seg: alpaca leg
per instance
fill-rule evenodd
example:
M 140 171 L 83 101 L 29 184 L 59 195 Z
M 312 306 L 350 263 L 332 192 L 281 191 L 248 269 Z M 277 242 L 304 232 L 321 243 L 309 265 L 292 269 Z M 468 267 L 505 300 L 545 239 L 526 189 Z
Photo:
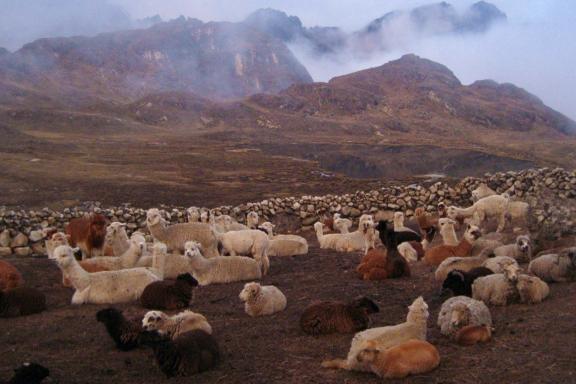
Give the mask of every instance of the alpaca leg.
M 499 215 L 498 221 L 498 225 L 497 232 L 499 233 L 503 231 L 506 225 L 506 215 L 507 214 L 503 213 Z
M 88 287 L 81 291 L 76 290 L 72 298 L 71 303 L 71 304 L 78 305 L 86 303 L 88 303 L 88 299 L 90 290 L 90 287 Z
M 347 360 L 341 359 L 335 359 L 333 360 L 327 360 L 323 362 L 322 363 L 322 367 L 326 368 L 337 369 L 341 369 L 350 370 L 350 366 L 348 364 Z

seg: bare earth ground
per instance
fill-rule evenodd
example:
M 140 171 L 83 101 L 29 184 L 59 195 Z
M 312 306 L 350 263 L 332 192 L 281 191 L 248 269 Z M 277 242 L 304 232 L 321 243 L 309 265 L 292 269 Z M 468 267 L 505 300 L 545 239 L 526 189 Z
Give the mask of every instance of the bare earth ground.
M 380 306 L 381 312 L 373 317 L 375 327 L 404 322 L 408 304 L 422 294 L 430 306 L 429 340 L 439 348 L 442 360 L 439 368 L 431 373 L 408 378 L 406 383 L 576 383 L 576 365 L 574 360 L 576 300 L 576 284 L 555 284 L 551 286 L 551 295 L 544 303 L 532 306 L 519 304 L 501 308 L 491 308 L 496 330 L 495 339 L 487 344 L 470 347 L 458 347 L 441 336 L 435 324 L 442 300 L 437 296 L 439 284 L 434 281 L 430 268 L 421 264 L 413 267 L 413 277 L 381 282 L 365 282 L 358 279 L 354 270 L 360 258 L 360 254 L 340 254 L 318 248 L 316 241 L 311 239 L 310 253 L 305 256 L 272 259 L 271 274 L 263 278 L 263 284 L 275 284 L 288 296 L 287 310 L 269 317 L 249 318 L 237 296 L 244 283 L 211 286 L 199 288 L 191 308 L 206 315 L 212 325 L 223 355 L 223 361 L 216 370 L 190 378 L 172 379 L 173 383 L 372 383 L 382 382 L 372 374 L 326 370 L 320 367 L 322 359 L 346 356 L 352 335 L 329 335 L 315 338 L 304 334 L 299 328 L 299 316 L 307 304 L 314 299 L 346 299 L 361 295 L 371 296 Z M 23 274 L 28 284 L 44 291 L 48 297 L 48 310 L 41 314 L 13 319 L 0 319 L 0 378 L 9 378 L 12 369 L 25 361 L 37 361 L 50 368 L 52 383 L 156 383 L 165 379 L 151 358 L 151 351 L 144 349 L 127 352 L 118 352 L 101 324 L 96 322 L 95 313 L 106 306 L 86 305 L 75 308 L 69 304 L 73 291 L 60 285 L 61 276 L 56 266 L 47 259 L 23 258 L 8 258 Z M 119 306 L 130 316 L 142 315 L 146 311 L 135 304 Z

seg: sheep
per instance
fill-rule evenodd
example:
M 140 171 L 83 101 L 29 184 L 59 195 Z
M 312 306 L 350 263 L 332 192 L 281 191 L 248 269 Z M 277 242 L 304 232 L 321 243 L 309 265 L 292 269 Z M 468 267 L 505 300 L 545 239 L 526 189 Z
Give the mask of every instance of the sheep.
M 300 318 L 300 327 L 306 334 L 315 335 L 337 333 L 346 333 L 357 332 L 366 329 L 371 323 L 369 315 L 375 313 L 379 313 L 379 307 L 370 299 L 366 297 L 361 297 L 347 303 L 340 301 L 317 301 L 312 303 L 305 309 Z
M 472 297 L 477 300 L 481 300 L 488 305 L 504 306 L 519 300 L 519 294 L 516 285 L 518 278 L 518 267 L 515 265 L 508 265 L 505 269 L 503 274 L 494 274 L 477 278 L 472 285 Z
M 375 233 L 373 225 L 368 222 L 361 224 L 357 230 L 353 232 L 344 234 L 323 234 L 323 224 L 317 221 L 314 225 L 315 232 L 321 249 L 333 249 L 339 252 L 344 252 L 363 251 L 365 254 L 370 248 L 374 246 L 375 238 Z
M 255 260 L 250 258 L 238 256 L 230 256 L 226 257 L 222 256 L 210 259 L 204 258 L 200 250 L 199 244 L 195 242 L 187 242 L 185 254 L 190 260 L 190 264 L 192 269 L 194 278 L 198 281 L 200 285 L 207 285 L 217 283 L 226 283 L 238 281 L 259 279 L 263 276 L 260 264 Z
M 431 344 L 426 341 L 418 340 L 410 340 L 386 350 L 380 350 L 377 343 L 373 341 L 368 341 L 359 353 L 357 358 L 359 363 L 368 364 L 371 371 L 380 377 L 389 379 L 402 378 L 412 374 L 419 374 L 429 372 L 437 368 L 440 362 L 440 356 L 438 350 Z
M 492 325 L 492 320 L 490 311 L 484 302 L 465 296 L 455 296 L 445 301 L 442 305 L 438 316 L 437 323 L 442 335 L 453 337 L 458 330 L 465 326 L 472 325 Z
M 52 234 L 49 240 L 46 240 L 45 245 L 47 253 L 48 258 L 50 259 L 54 259 L 53 252 L 55 248 L 61 245 L 69 245 L 69 241 L 68 240 L 69 236 L 62 232 L 57 232 Z
M 197 207 L 192 206 L 186 209 L 187 215 L 187 221 L 190 223 L 196 223 L 200 221 L 200 217 L 201 213 L 200 214 L 200 209 Z
M 187 376 L 209 370 L 215 367 L 219 362 L 220 358 L 220 354 L 217 342 L 211 335 L 201 330 L 196 330 L 184 333 L 174 340 L 167 337 L 156 332 L 146 332 L 141 335 L 139 340 L 142 345 L 146 345 L 152 347 L 155 359 L 161 370 L 168 378 L 179 376 Z
M 106 219 L 102 214 L 94 213 L 84 217 L 71 219 L 65 229 L 66 234 L 69 235 L 69 244 L 75 247 L 78 246 L 82 251 L 83 255 L 83 259 L 104 254 L 103 250 L 106 233 Z
M 350 228 L 351 228 L 353 223 L 350 219 L 342 218 L 341 218 L 339 213 L 335 213 L 334 212 L 332 224 L 333 222 L 333 229 L 338 231 L 343 234 L 345 233 L 349 233 Z
M 515 243 L 501 246 L 494 249 L 494 254 L 497 256 L 507 256 L 511 257 L 515 259 L 519 262 L 528 262 L 532 261 L 533 252 L 530 237 L 526 235 L 521 235 L 516 238 Z
M 107 332 L 114 342 L 117 348 L 122 351 L 129 351 L 134 349 L 139 346 L 138 338 L 143 329 L 138 322 L 126 319 L 122 312 L 114 308 L 110 307 L 99 311 L 96 314 L 96 319 L 105 326 Z
M 270 315 L 282 311 L 286 308 L 287 302 L 285 295 L 275 286 L 262 286 L 258 283 L 254 282 L 246 283 L 239 295 L 240 300 L 245 303 L 245 312 L 252 317 Z
M 378 232 L 381 242 L 386 246 L 390 241 L 398 245 L 404 242 L 413 241 L 422 241 L 422 237 L 418 234 L 412 231 L 397 232 L 392 229 L 388 228 L 388 222 L 384 220 L 380 220 L 375 228 Z
M 268 234 L 269 244 L 268 256 L 283 256 L 304 255 L 308 253 L 308 244 L 306 239 L 300 236 L 294 235 L 274 235 L 273 232 L 275 226 L 269 222 L 265 222 L 259 226 L 259 229 L 263 230 Z
M 490 275 L 494 273 L 492 270 L 484 267 L 477 267 L 467 271 L 463 271 L 458 269 L 452 270 L 448 273 L 442 284 L 442 292 L 451 291 L 454 296 L 465 296 L 472 297 L 472 285 L 475 280 L 480 277 Z
M 450 272 L 454 270 L 459 270 L 463 272 L 467 272 L 473 269 L 477 268 L 482 267 L 484 263 L 489 257 L 493 257 L 493 253 L 489 250 L 484 250 L 481 254 L 477 256 L 459 257 L 450 257 L 444 260 L 437 268 L 435 272 L 435 281 L 444 281 Z
M 417 232 L 405 226 L 404 223 L 405 217 L 403 212 L 395 212 L 394 215 L 393 221 L 394 231 L 397 232 L 410 232 L 417 233 Z
M 129 238 L 126 231 L 126 224 L 118 222 L 114 222 L 109 224 L 106 230 L 105 242 L 106 246 L 112 249 L 112 256 L 119 256 L 123 254 L 127 251 L 130 246 Z
M 259 221 L 259 216 L 257 212 L 252 211 L 248 213 L 246 217 L 248 229 L 255 229 L 258 227 Z
M 6 261 L 0 260 L 0 291 L 8 289 L 12 289 L 24 285 L 24 280 L 22 276 L 18 270 L 12 265 Z
M 528 267 L 529 272 L 530 272 L 546 282 L 563 282 L 576 280 L 576 248 L 571 248 L 559 254 L 549 254 L 543 255 L 531 261 Z
M 12 317 L 25 316 L 42 312 L 46 309 L 46 297 L 43 293 L 36 289 L 28 287 L 17 287 L 3 291 L 0 290 L 0 318 L 7 317 Z
M 127 302 L 137 300 L 147 285 L 151 283 L 162 279 L 162 272 L 163 260 L 158 260 L 155 264 L 156 268 L 149 269 L 145 268 L 136 268 L 114 271 L 108 271 L 92 273 L 86 272 L 74 258 L 73 251 L 69 246 L 60 246 L 55 249 L 54 254 L 58 266 L 64 274 L 68 276 L 75 290 L 75 292 L 71 300 L 72 304 L 85 304 L 89 303 L 98 304 L 110 304 Z
M 450 257 L 463 257 L 468 256 L 472 247 L 472 243 L 481 235 L 479 228 L 473 225 L 467 225 L 464 235 L 459 244 L 455 246 L 441 245 L 428 249 L 425 253 L 423 260 L 428 264 L 438 266 L 446 259 Z
M 506 215 L 509 209 L 510 197 L 506 194 L 501 195 L 496 195 L 485 197 L 479 200 L 470 207 L 464 209 L 453 206 L 448 207 L 447 212 L 447 217 L 454 219 L 460 219 L 474 217 L 475 215 L 479 223 L 483 223 L 485 219 L 493 217 L 497 218 L 498 222 L 497 232 L 501 232 L 504 230 L 506 223 Z
M 222 244 L 223 250 L 228 252 L 231 256 L 244 255 L 252 255 L 255 260 L 261 265 L 263 275 L 266 275 L 269 269 L 269 259 L 268 255 L 269 243 L 268 236 L 260 230 L 248 229 L 250 230 L 233 231 L 225 233 L 221 233 L 214 226 L 212 231 L 219 242 Z
M 208 334 L 212 334 L 212 328 L 205 317 L 201 314 L 193 312 L 188 309 L 173 316 L 169 316 L 160 311 L 150 311 L 145 314 L 142 320 L 142 328 L 147 331 L 157 331 L 161 334 L 170 337 L 171 339 L 175 339 L 183 333 L 195 330 L 202 330 Z
M 499 239 L 491 238 L 493 234 L 497 234 L 493 232 L 487 235 L 485 235 L 477 239 L 473 244 L 470 253 L 472 256 L 476 256 L 483 252 L 488 251 L 493 251 L 498 248 L 504 245 Z
M 490 196 L 497 195 L 497 192 L 491 189 L 487 184 L 483 183 L 481 183 L 478 187 L 471 192 L 472 200 L 474 202 L 476 202 L 481 199 Z
M 516 284 L 517 289 L 522 303 L 534 304 L 542 302 L 546 298 L 547 298 L 550 292 L 548 284 L 539 278 L 538 277 L 522 274 L 518 276 L 518 280 Z
M 493 328 L 487 325 L 470 325 L 460 329 L 455 335 L 454 339 L 457 344 L 467 346 L 490 341 L 493 332 Z
M 165 221 L 162 218 L 158 209 L 153 208 L 148 211 L 146 220 L 148 229 L 155 240 L 166 244 L 168 248 L 181 253 L 184 251 L 184 246 L 187 241 L 196 241 L 200 243 L 204 251 L 205 257 L 209 258 L 218 256 L 217 240 L 212 231 L 210 225 L 202 223 L 184 223 L 167 226 Z
M 144 290 L 140 298 L 140 303 L 144 308 L 153 309 L 159 309 L 174 310 L 188 307 L 193 297 L 193 289 L 198 286 L 198 281 L 192 277 L 190 273 L 186 273 L 178 276 L 175 281 L 160 281 L 149 284 Z
M 396 325 L 368 329 L 357 333 L 352 340 L 350 349 L 346 359 L 327 360 L 322 363 L 323 368 L 334 368 L 350 370 L 369 371 L 370 369 L 369 364 L 359 362 L 357 358 L 360 351 L 365 348 L 366 342 L 370 340 L 376 342 L 376 348 L 382 351 L 403 343 L 411 339 L 426 340 L 427 326 L 427 321 L 429 316 L 428 307 L 422 297 L 418 297 L 409 307 L 409 311 L 407 317 L 406 322 Z
M 45 378 L 49 376 L 50 370 L 41 365 L 36 363 L 29 363 L 27 362 L 18 368 L 14 369 L 14 375 L 7 384 L 40 384 Z
M 454 246 L 458 245 L 459 241 L 456 234 L 455 229 L 456 221 L 449 218 L 439 218 L 439 232 L 443 240 L 443 245 Z
M 495 273 L 504 273 L 505 268 L 510 265 L 515 265 L 518 269 L 519 266 L 516 260 L 510 257 L 504 256 L 497 256 L 499 257 L 494 257 L 486 259 L 482 265 L 482 266 L 487 268 L 491 270 Z

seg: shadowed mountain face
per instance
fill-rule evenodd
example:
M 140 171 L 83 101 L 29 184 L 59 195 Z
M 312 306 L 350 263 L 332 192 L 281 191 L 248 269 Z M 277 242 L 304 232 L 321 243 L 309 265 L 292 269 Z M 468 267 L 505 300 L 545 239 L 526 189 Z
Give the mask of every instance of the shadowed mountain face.
M 111 100 L 120 102 L 145 96 L 150 93 L 166 91 L 192 92 L 213 98 L 236 98 L 260 92 L 277 92 L 295 83 L 312 82 L 310 75 L 280 40 L 238 23 L 204 23 L 198 20 L 181 18 L 170 22 L 158 24 L 148 29 L 109 33 L 90 38 L 82 37 L 41 39 L 26 45 L 16 53 L 0 55 L 0 86 L 9 87 L 21 86 L 22 92 L 33 93 L 37 91 L 47 94 L 61 102 L 86 104 L 100 100 Z

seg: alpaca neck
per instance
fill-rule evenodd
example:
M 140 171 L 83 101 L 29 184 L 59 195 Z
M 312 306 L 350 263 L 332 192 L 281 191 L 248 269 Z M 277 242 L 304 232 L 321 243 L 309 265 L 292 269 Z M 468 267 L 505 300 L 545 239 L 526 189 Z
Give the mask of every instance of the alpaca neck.
M 154 252 L 153 257 L 152 263 L 152 267 L 157 270 L 159 275 L 160 279 L 164 279 L 164 272 L 166 259 L 166 255 L 162 252 Z
M 121 264 L 123 268 L 131 268 L 135 266 L 141 256 L 141 252 L 140 245 L 133 242 L 131 242 L 129 248 L 120 256 Z
M 163 223 L 159 222 L 153 225 L 148 224 L 148 230 L 149 228 L 151 234 L 156 240 L 160 241 L 164 241 L 166 236 L 167 229 L 165 225 Z
M 112 244 L 112 249 L 115 257 L 124 254 L 130 247 L 130 242 L 126 232 L 122 232 L 121 234 L 117 235 Z
M 474 214 L 476 207 L 477 206 L 473 205 L 467 208 L 459 208 L 457 211 L 457 212 L 459 216 L 470 217 Z
M 195 255 L 189 259 L 189 263 L 192 268 L 195 272 L 203 272 L 209 270 L 211 264 L 204 256 L 200 254 Z
M 462 257 L 463 256 L 467 256 L 472 248 L 472 244 L 468 239 L 464 238 L 463 238 L 457 246 L 456 245 L 455 254 L 456 254 Z
M 323 236 L 323 231 L 321 227 L 317 227 L 319 228 L 316 228 L 316 235 L 318 240 L 320 240 Z
M 64 270 L 66 273 L 68 278 L 76 290 L 82 290 L 90 285 L 90 274 L 83 269 L 73 256 L 72 261 Z
M 404 227 L 404 220 L 401 218 L 394 218 L 393 224 L 394 226 L 394 231 L 399 230 Z

